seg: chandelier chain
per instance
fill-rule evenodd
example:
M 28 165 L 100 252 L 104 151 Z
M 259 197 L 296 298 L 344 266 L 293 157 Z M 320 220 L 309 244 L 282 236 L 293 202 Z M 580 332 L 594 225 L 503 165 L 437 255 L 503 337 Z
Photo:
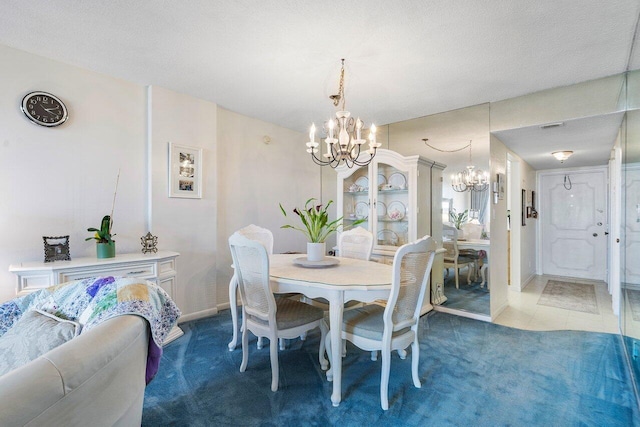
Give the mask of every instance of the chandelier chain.
M 452 150 L 446 150 L 435 147 L 428 143 L 428 138 L 422 138 L 423 142 L 429 147 L 437 151 L 447 153 L 451 153 L 461 151 L 471 146 L 471 141 L 466 145 L 460 148 Z
M 346 100 L 344 94 L 344 59 L 342 59 L 342 64 L 339 82 L 339 86 L 338 93 L 339 94 L 330 96 L 331 99 L 333 99 L 334 106 L 338 106 L 341 100 L 342 102 L 342 107 L 341 107 L 344 112 L 345 108 L 345 104 Z

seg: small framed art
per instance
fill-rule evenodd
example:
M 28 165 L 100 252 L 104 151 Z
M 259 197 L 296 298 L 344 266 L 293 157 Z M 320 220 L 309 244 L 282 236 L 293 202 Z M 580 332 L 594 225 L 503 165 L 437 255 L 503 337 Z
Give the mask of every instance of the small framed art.
M 44 246 L 44 256 L 45 254 L 44 262 L 49 262 L 67 260 L 71 260 L 70 256 L 69 245 L 69 235 L 65 236 L 54 236 L 50 237 L 46 236 L 43 236 Z
M 169 181 L 168 185 L 169 189 L 169 197 L 186 198 L 202 198 L 202 148 L 184 146 L 172 143 L 169 143 Z

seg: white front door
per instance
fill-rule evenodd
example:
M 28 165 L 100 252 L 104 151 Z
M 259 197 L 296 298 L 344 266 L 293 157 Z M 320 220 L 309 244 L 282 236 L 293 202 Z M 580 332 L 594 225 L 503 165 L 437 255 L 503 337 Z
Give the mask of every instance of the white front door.
M 539 213 L 541 238 L 542 274 L 601 280 L 606 280 L 607 251 L 607 190 L 607 168 L 593 168 L 573 171 L 557 171 L 539 174 L 541 204 Z

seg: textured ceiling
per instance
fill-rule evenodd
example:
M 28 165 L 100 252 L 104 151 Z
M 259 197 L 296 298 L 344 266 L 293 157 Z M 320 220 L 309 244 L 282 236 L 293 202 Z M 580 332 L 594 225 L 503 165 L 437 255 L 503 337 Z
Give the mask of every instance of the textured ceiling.
M 640 47 L 631 53 L 640 0 L 538 0 L 529 2 L 508 0 L 461 1 L 439 0 L 359 0 L 355 1 L 257 0 L 166 2 L 145 0 L 133 1 L 56 1 L 34 0 L 4 4 L 0 20 L 0 42 L 5 45 L 146 85 L 157 85 L 211 101 L 230 110 L 303 132 L 312 121 L 320 122 L 334 110 L 327 96 L 337 92 L 340 58 L 346 58 L 346 106 L 352 113 L 377 124 L 386 124 L 624 72 L 629 66 L 640 69 Z

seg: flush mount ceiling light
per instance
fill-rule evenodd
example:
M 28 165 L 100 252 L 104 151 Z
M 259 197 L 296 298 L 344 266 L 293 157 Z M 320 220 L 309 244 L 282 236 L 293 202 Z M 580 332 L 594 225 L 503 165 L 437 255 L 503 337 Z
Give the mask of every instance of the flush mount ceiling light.
M 342 161 L 350 168 L 355 165 L 360 166 L 367 166 L 376 154 L 376 149 L 382 145 L 376 142 L 376 128 L 373 123 L 369 129 L 369 149 L 365 151 L 369 156 L 363 159 L 359 158 L 362 146 L 366 141 L 362 136 L 364 124 L 359 118 L 354 119 L 349 111 L 345 111 L 344 80 L 344 59 L 342 59 L 342 65 L 340 77 L 338 94 L 329 96 L 336 108 L 342 102 L 340 110 L 335 113 L 337 120 L 331 119 L 326 122 L 322 129 L 325 135 L 326 151 L 323 155 L 315 138 L 316 127 L 313 123 L 309 134 L 310 140 L 306 143 L 307 153 L 311 154 L 313 161 L 317 164 L 323 166 L 329 165 L 335 169 Z M 315 155 L 320 153 L 320 157 Z
M 564 151 L 560 151 L 552 152 L 551 154 L 558 160 L 562 163 L 570 157 L 573 153 L 573 151 L 570 151 L 566 150 Z

